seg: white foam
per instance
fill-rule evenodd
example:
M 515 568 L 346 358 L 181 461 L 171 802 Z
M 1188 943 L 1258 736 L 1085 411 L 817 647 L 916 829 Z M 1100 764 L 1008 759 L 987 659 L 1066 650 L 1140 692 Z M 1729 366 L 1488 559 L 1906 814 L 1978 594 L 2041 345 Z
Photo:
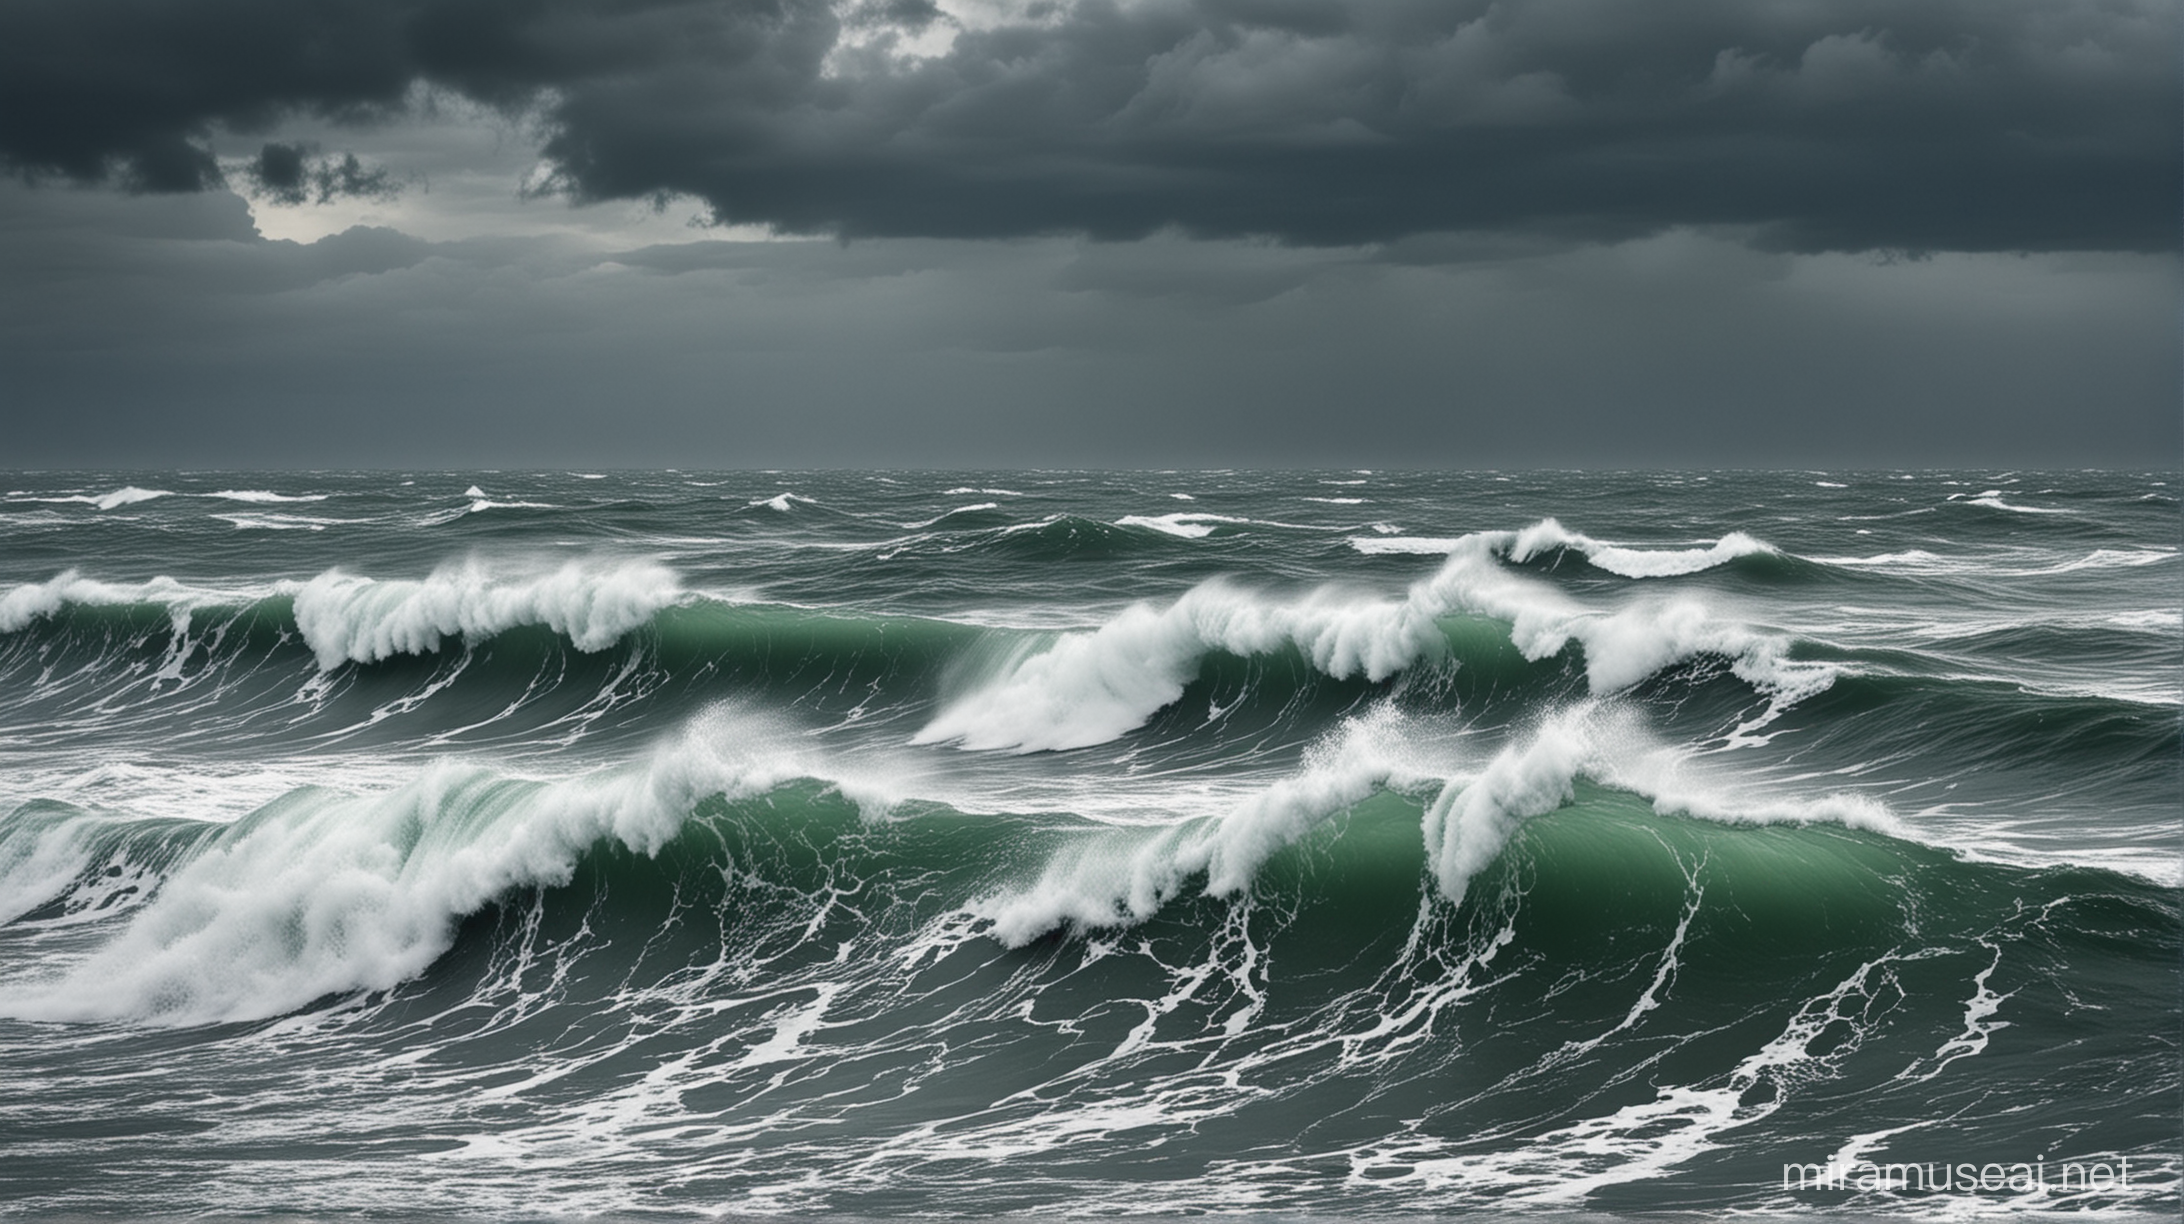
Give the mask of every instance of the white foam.
M 2179 555 L 2173 547 L 2142 547 L 2130 549 L 2097 549 L 2080 556 L 2051 561 L 2057 554 L 2049 550 L 2017 549 L 1981 555 L 1946 557 L 1919 549 L 1865 556 L 1815 557 L 1813 561 L 1834 566 L 1876 569 L 1921 576 L 2039 577 L 2080 571 L 2134 568 L 2174 561 Z
M 1456 540 L 1440 570 L 1396 601 L 1329 587 L 1286 601 L 1214 581 L 1196 587 L 1165 608 L 1143 603 L 1129 607 L 1095 631 L 1061 636 L 1041 651 L 1027 644 L 979 683 L 947 704 L 913 741 L 1025 752 L 1083 747 L 1110 741 L 1134 729 L 1181 694 L 1207 654 L 1217 650 L 1248 657 L 1295 647 L 1324 675 L 1380 681 L 1447 649 L 1437 618 L 1460 612 L 1482 613 L 1511 623 L 1511 640 L 1529 660 L 1549 658 L 1574 640 L 1584 648 L 1588 682 L 1597 694 L 1627 687 L 1662 669 L 1705 653 L 1727 656 L 1735 673 L 1785 706 L 1828 686 L 1835 673 L 1828 665 L 1788 660 L 1781 639 L 1716 619 L 1692 598 L 1636 602 L 1606 613 L 1579 606 L 1551 587 L 1500 566 L 1495 555 L 1517 541 L 1511 533 L 1481 533 Z
M 1145 829 L 1105 830 L 1083 839 L 1053 856 L 1033 884 L 984 897 L 967 908 L 990 925 L 990 934 L 1010 946 L 1020 946 L 1054 929 L 1111 927 L 1144 921 L 1177 896 L 1195 875 L 1205 873 L 1207 894 L 1228 897 L 1245 889 L 1271 855 L 1390 784 L 1415 786 L 1425 779 L 1398 746 L 1387 716 L 1348 722 L 1329 750 L 1316 754 L 1303 770 L 1239 801 L 1222 815 Z
M 566 883 L 586 849 L 611 839 L 643 854 L 658 853 L 700 801 L 712 795 L 750 796 L 805 774 L 804 761 L 750 746 L 765 739 L 746 728 L 703 725 L 659 750 L 645 766 L 556 781 L 523 781 L 475 764 L 439 763 L 393 791 L 347 796 L 327 792 L 294 795 L 232 828 L 215 843 L 175 869 L 121 931 L 54 977 L 0 982 L 0 1015 L 36 1020 L 117 1020 L 173 1025 L 256 1019 L 287 1013 L 327 996 L 388 989 L 421 973 L 451 946 L 457 922 L 514 889 Z
M 1638 578 L 1685 575 L 1713 568 L 1743 556 L 1774 553 L 1776 549 L 1742 532 L 1730 532 L 1707 547 L 1677 550 L 1640 550 L 1609 544 L 1563 528 L 1555 518 L 1547 518 L 1518 532 L 1508 551 L 1511 560 L 1521 563 L 1549 550 L 1566 548 L 1582 553 L 1590 564 L 1625 577 Z
M 44 583 L 25 583 L 0 593 L 0 633 L 18 632 L 39 618 L 50 617 L 71 604 L 99 606 L 159 605 L 179 613 L 206 606 L 233 606 L 294 590 L 293 584 L 279 583 L 244 588 L 217 588 L 188 585 L 164 576 L 140 583 L 111 583 L 86 578 L 73 568 Z
M 1472 878 L 1500 855 L 1510 836 L 1523 821 L 1553 811 L 1571 801 L 1577 777 L 1599 758 L 1594 744 L 1575 719 L 1562 719 L 1545 726 L 1530 743 L 1502 751 L 1480 775 L 1466 782 L 1451 781 L 1428 808 L 1422 824 L 1428 859 L 1441 895 L 1460 903 Z
M 998 509 L 998 503 L 984 502 L 954 508 L 927 520 L 903 525 L 907 531 L 931 527 L 954 515 Z
M 2069 514 L 2074 513 L 2067 509 L 2026 506 L 2007 503 L 2003 501 L 1999 490 L 1987 490 L 1974 497 L 1965 498 L 1965 504 L 1981 506 L 2015 513 L 2048 515 Z M 1956 500 L 1965 496 L 1960 494 L 1951 494 L 1948 500 Z
M 24 503 L 57 505 L 76 504 L 93 506 L 102 510 L 112 509 L 124 505 L 170 495 L 167 491 L 142 489 L 131 486 L 102 495 L 68 494 L 49 496 L 32 495 L 24 491 L 12 491 L 6 496 L 9 503 Z
M 2184 612 L 2171 609 L 2152 609 L 2109 614 L 2103 619 L 2106 624 L 2120 628 L 2166 632 L 2184 628 Z
M 104 495 L 94 500 L 92 504 L 102 511 L 112 510 L 119 507 L 141 503 L 171 495 L 169 491 L 163 490 L 146 489 L 134 486 L 127 486 Z
M 1463 537 L 1418 537 L 1395 535 L 1384 535 L 1378 538 L 1360 537 L 1351 538 L 1348 543 L 1357 552 L 1367 555 L 1447 555 L 1462 543 Z M 1395 529 L 1375 523 L 1375 530 L 1391 531 Z
M 1430 610 L 1409 604 L 1358 599 L 1336 589 L 1323 590 L 1289 604 L 1217 582 L 1200 585 L 1164 609 L 1143 603 L 1131 606 L 1093 632 L 1063 635 L 1047 648 L 1010 657 L 992 680 L 952 702 L 913 738 L 916 743 L 958 742 L 967 748 L 1030 751 L 1076 748 L 1106 742 L 1129 732 L 1179 696 L 1209 650 L 1220 649 L 1242 655 L 1265 654 L 1291 645 L 1305 652 L 1319 670 L 1335 676 L 1363 674 L 1375 681 L 1385 679 L 1443 642 Z
M 1655 744 L 1626 712 L 1599 702 L 1587 702 L 1548 719 L 1527 739 L 1503 748 L 1484 769 L 1451 778 L 1423 815 L 1422 826 L 1428 859 L 1441 895 L 1453 902 L 1462 900 L 1471 879 L 1500 855 L 1520 824 L 1568 805 L 1581 778 L 1648 799 L 1657 812 L 1679 814 L 1722 824 L 1835 824 L 1904 837 L 1907 830 L 1883 804 L 1856 795 L 1833 792 L 1813 799 L 1758 793 L 1694 773 L 1690 753 Z
M 1843 567 L 1883 569 L 1913 574 L 1934 575 L 1967 572 L 1976 568 L 1963 562 L 1946 559 L 1924 549 L 1912 549 L 1907 551 L 1884 553 L 1861 557 L 1816 557 L 1811 559 L 1819 563 Z
M 2084 557 L 2037 572 L 2058 573 L 2090 569 L 2134 568 L 2176 560 L 2177 554 L 2173 548 L 2141 548 L 2128 550 L 2097 549 Z
M 809 1052 L 802 1048 L 803 1039 L 822 1027 L 824 1014 L 831 1002 L 845 987 L 839 983 L 822 983 L 813 988 L 815 998 L 805 1006 L 785 1009 L 773 1035 L 749 1049 L 729 1070 L 806 1057 Z
M 1659 1087 L 1654 1099 L 1622 1106 L 1610 1113 L 1586 1117 L 1537 1135 L 1512 1150 L 1447 1152 L 1454 1146 L 1431 1138 L 1409 1138 L 1383 1148 L 1376 1144 L 1352 1154 L 1352 1184 L 1380 1187 L 1411 1182 L 1433 1191 L 1490 1188 L 1498 1201 L 1559 1206 L 1578 1203 L 1603 1187 L 1660 1179 L 1672 1169 L 1723 1146 L 1716 1137 L 1762 1120 L 1781 1107 L 1787 1084 L 1826 1074 L 1872 1030 L 1871 1011 L 1879 991 L 1872 980 L 1890 957 L 1867 962 L 1826 994 L 1806 1001 L 1778 1035 L 1739 1062 L 1725 1077 L 1707 1087 L 1674 1085 Z M 1849 1041 L 1832 1049 L 1815 1049 L 1824 1034 L 1849 1031 Z M 1754 1094 L 1763 1081 L 1776 1087 L 1774 1092 Z
M 1245 797 L 1221 814 L 1152 827 L 1097 830 L 1055 854 L 1032 883 L 983 898 L 968 908 L 1003 942 L 1015 947 L 1054 930 L 1125 926 L 1146 920 L 1202 874 L 1207 895 L 1232 896 L 1243 892 L 1273 855 L 1384 788 L 1432 796 L 1421 814 L 1421 836 L 1436 892 L 1448 902 L 1461 902 L 1472 879 L 1500 856 L 1522 823 L 1569 805 L 1582 778 L 1649 800 L 1655 810 L 1724 824 L 1831 823 L 1905 836 L 1903 827 L 1883 805 L 1855 795 L 1831 794 L 1809 799 L 1749 792 L 1697 773 L 1689 753 L 1655 744 L 1626 712 L 1594 700 L 1558 714 L 1478 768 L 1452 758 L 1448 749 L 1415 744 L 1392 710 L 1351 721 L 1297 773 Z
M 301 502 L 313 502 L 326 500 L 330 494 L 285 495 L 265 490 L 224 490 L 205 495 L 212 498 L 258 504 Z
M 772 497 L 754 500 L 747 503 L 747 509 L 763 506 L 785 513 L 790 511 L 795 503 L 817 504 L 814 499 L 789 492 L 783 492 Z
M 323 531 L 327 526 L 350 521 L 312 516 L 271 513 L 231 513 L 211 515 L 216 519 L 229 523 L 238 529 Z
M 1520 563 L 1557 548 L 1579 552 L 1595 567 L 1629 578 L 1676 576 L 1700 572 L 1749 555 L 1774 553 L 1776 549 L 1742 532 L 1731 532 L 1703 548 L 1672 550 L 1642 550 L 1611 544 L 1565 529 L 1555 518 L 1548 518 L 1514 533 L 1491 533 L 1489 538 L 1506 541 L 1502 546 L 1511 560 Z M 1347 542 L 1354 550 L 1367 555 L 1412 554 L 1445 555 L 1481 536 L 1444 537 L 1385 535 L 1380 538 L 1354 537 Z
M 1984 1053 L 1996 1031 L 2011 1026 L 2010 1022 L 1994 1019 L 2004 1002 L 2014 995 L 2014 991 L 1998 993 L 1991 988 L 1990 979 L 2000 966 L 2003 951 L 1998 944 L 1983 938 L 1979 942 L 1994 954 L 1989 965 L 1974 976 L 1974 994 L 1965 1004 L 1962 1032 L 1942 1045 L 1927 1062 L 1914 1082 L 1925 1082 L 1937 1077 L 1953 1062 Z M 1837 1159 L 1844 1168 L 1855 1161 L 1856 1151 L 1838 1152 Z M 1912 1072 L 1923 1068 L 1915 1064 L 1895 1076 L 1897 1082 L 1913 1078 Z
M 482 639 L 518 626 L 545 626 L 565 636 L 581 651 L 601 651 L 685 595 L 676 576 L 657 563 L 620 561 L 597 563 L 569 562 L 550 570 L 495 566 L 474 558 L 439 568 L 424 580 L 375 580 L 331 570 L 314 578 L 295 593 L 295 619 L 323 671 L 351 662 L 372 663 L 400 654 L 437 652 L 444 638 Z
M 97 821 L 87 818 L 42 824 L 34 829 L 10 826 L 7 837 L 0 839 L 0 924 L 7 924 L 34 908 L 63 893 L 91 866 L 91 835 L 96 831 Z
M 1158 516 L 1128 515 L 1116 521 L 1117 526 L 1146 528 L 1182 538 L 1201 538 L 1213 533 L 1216 524 L 1236 524 L 1252 522 L 1248 519 L 1209 513 L 1180 512 Z

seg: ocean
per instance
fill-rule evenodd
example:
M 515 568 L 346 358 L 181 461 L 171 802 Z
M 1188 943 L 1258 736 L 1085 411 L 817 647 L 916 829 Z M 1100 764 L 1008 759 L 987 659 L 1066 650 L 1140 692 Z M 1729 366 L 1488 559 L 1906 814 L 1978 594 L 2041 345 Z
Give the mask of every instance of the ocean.
M 1948 1218 L 2049 1209 L 2173 1218 L 2179 1208 L 2184 642 L 2177 472 L 346 472 L 7 474 L 0 526 L 0 1216 L 468 1219 L 1242 1214 L 1284 1219 L 1683 1212 Z

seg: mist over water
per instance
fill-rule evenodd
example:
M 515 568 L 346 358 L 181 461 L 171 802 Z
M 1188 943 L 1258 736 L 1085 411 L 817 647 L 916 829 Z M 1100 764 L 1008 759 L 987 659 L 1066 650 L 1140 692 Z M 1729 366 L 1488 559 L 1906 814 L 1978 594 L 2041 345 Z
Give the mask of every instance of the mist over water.
M 392 1218 L 803 1211 L 862 1215 L 1252 1211 L 1320 1216 L 1469 1212 L 1837 1209 L 1921 1217 L 2042 1208 L 2176 1212 L 2184 629 L 2175 473 L 1338 473 L 120 473 L 7 476 L 0 517 L 0 1210 L 19 1213 L 363 1211 Z M 2123 1161 L 2128 1186 L 1784 1188 L 1786 1163 Z

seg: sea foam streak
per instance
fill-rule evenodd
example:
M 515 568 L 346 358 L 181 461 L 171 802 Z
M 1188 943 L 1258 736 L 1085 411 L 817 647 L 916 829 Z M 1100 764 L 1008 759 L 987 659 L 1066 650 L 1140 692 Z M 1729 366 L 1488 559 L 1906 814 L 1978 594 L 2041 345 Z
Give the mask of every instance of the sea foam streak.
M 7 499 L 12 502 L 28 502 L 52 504 L 79 504 L 90 505 L 102 512 L 173 495 L 168 490 L 148 489 L 135 486 L 126 486 L 101 495 L 71 494 L 52 496 L 39 496 L 17 493 L 10 494 Z
M 1707 653 L 1728 657 L 1736 674 L 1786 705 L 1827 686 L 1835 673 L 1825 665 L 1789 661 L 1780 640 L 1718 619 L 1695 600 L 1639 601 L 1611 611 L 1593 610 L 1499 564 L 1497 554 L 1514 547 L 1545 547 L 1570 536 L 1549 520 L 1528 544 L 1519 533 L 1480 533 L 1455 540 L 1441 569 L 1396 601 L 1330 587 L 1287 601 L 1216 581 L 1196 587 L 1165 608 L 1136 604 L 1093 632 L 1065 635 L 1042 651 L 1018 655 L 990 679 L 952 701 L 914 737 L 917 743 L 957 742 L 967 748 L 1026 752 L 1084 747 L 1115 740 L 1179 698 L 1209 652 L 1259 656 L 1292 646 L 1327 676 L 1381 681 L 1447 649 L 1437 618 L 1467 611 L 1509 621 L 1512 641 L 1529 660 L 1547 659 L 1575 640 L 1584 648 L 1588 682 L 1599 694 L 1626 688 L 1673 664 Z
M 1252 521 L 1234 516 L 1206 513 L 1173 513 L 1159 516 L 1127 515 L 1115 521 L 1117 526 L 1146 528 L 1182 538 L 1197 539 L 1212 534 L 1220 524 L 1240 524 Z
M 1707 547 L 1687 549 L 1639 549 L 1609 544 L 1567 529 L 1551 516 L 1516 532 L 1488 533 L 1459 537 L 1422 537 L 1408 536 L 1356 537 L 1347 541 L 1354 550 L 1367 555 L 1411 554 L 1444 555 L 1482 537 L 1495 541 L 1494 548 L 1519 564 L 1551 551 L 1565 549 L 1581 553 L 1592 566 L 1632 579 L 1687 575 L 1710 569 L 1744 556 L 1775 554 L 1775 548 L 1742 532 L 1730 532 Z

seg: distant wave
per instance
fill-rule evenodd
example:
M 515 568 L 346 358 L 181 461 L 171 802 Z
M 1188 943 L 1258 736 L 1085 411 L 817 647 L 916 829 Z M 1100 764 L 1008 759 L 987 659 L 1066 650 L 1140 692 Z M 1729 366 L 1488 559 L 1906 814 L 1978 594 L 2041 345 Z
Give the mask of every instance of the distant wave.
M 374 580 L 331 571 L 307 582 L 295 595 L 295 620 L 323 669 L 351 661 L 369 664 L 395 655 L 431 652 L 447 637 L 483 638 L 520 625 L 543 625 L 567 637 L 579 650 L 601 651 L 684 596 L 678 579 L 664 567 L 648 562 L 619 562 L 595 565 L 572 562 L 546 572 L 506 574 L 475 560 L 440 568 L 424 580 Z
M 251 503 L 313 502 L 326 500 L 330 494 L 285 495 L 267 490 L 225 490 L 205 495 L 213 498 Z
M 1701 572 L 1747 556 L 1776 554 L 1775 548 L 1742 532 L 1731 532 L 1705 548 L 1670 550 L 1644 550 L 1609 544 L 1564 528 L 1555 518 L 1548 518 L 1515 532 L 1482 533 L 1459 537 L 1417 537 L 1400 535 L 1352 538 L 1348 543 L 1358 552 L 1369 555 L 1406 554 L 1432 555 L 1449 553 L 1465 543 L 1484 537 L 1498 551 L 1519 564 L 1558 550 L 1576 551 L 1595 567 L 1629 578 L 1677 576 Z
M 1924 576 L 2032 577 L 2078 571 L 2132 568 L 2178 561 L 2179 554 L 2174 548 L 2141 548 L 2129 549 L 2097 548 L 2076 558 L 2026 565 L 2026 553 L 1985 553 L 1947 557 L 1922 548 L 1863 556 L 1812 557 L 1813 562 L 1830 566 Z
M 1741 557 L 1774 554 L 1776 549 L 1742 532 L 1731 532 L 1705 548 L 1674 550 L 1643 550 L 1610 545 L 1564 528 L 1552 517 L 1517 532 L 1507 551 L 1510 559 L 1520 563 L 1559 548 L 1579 552 L 1593 565 L 1625 577 L 1638 578 L 1685 575 L 1720 566 Z
M 183 614 L 214 607 L 239 607 L 265 599 L 293 598 L 294 624 L 324 670 L 349 662 L 374 663 L 396 655 L 436 652 L 445 638 L 479 639 L 525 625 L 545 626 L 566 637 L 580 650 L 601 651 L 685 596 L 677 577 L 661 565 L 642 561 L 570 562 L 551 568 L 494 565 L 471 559 L 442 566 L 421 580 L 374 580 L 333 569 L 302 583 L 283 581 L 238 588 L 196 587 L 163 577 L 135 584 L 93 581 L 72 570 L 43 583 L 24 584 L 0 593 L 0 633 L 15 633 L 72 605 L 103 606 L 156 605 Z
M 1116 521 L 1118 526 L 1144 528 L 1183 538 L 1202 538 L 1213 533 L 1218 525 L 1248 523 L 1249 519 L 1210 513 L 1187 512 L 1156 516 L 1127 515 Z
M 1960 501 L 1965 504 L 2022 514 L 2047 515 L 2066 515 L 2073 512 L 2063 508 L 2038 507 L 2014 504 L 2003 501 L 2001 490 L 1993 489 L 1971 496 L 1960 494 L 1951 494 L 1947 500 Z
M 16 502 L 28 502 L 54 504 L 89 504 L 102 512 L 129 505 L 137 504 L 173 495 L 169 490 L 147 489 L 135 486 L 126 486 L 102 495 L 75 494 L 54 496 L 11 495 L 8 500 Z
M 997 672 L 954 700 L 915 737 L 920 743 L 957 742 L 968 748 L 1034 751 L 1083 747 L 1115 739 L 1176 700 L 1207 654 L 1217 651 L 1250 656 L 1294 647 L 1325 675 L 1380 681 L 1447 649 L 1437 619 L 1460 611 L 1487 615 L 1510 623 L 1512 641 L 1531 660 L 1553 655 L 1574 639 L 1584 647 L 1588 680 L 1596 693 L 1623 689 L 1666 667 L 1704 653 L 1727 657 L 1738 675 L 1786 704 L 1828 685 L 1833 668 L 1788 660 L 1781 639 L 1716 619 L 1692 599 L 1635 604 L 1610 612 L 1589 609 L 1498 564 L 1498 553 L 1518 542 L 1514 534 L 1489 532 L 1457 539 L 1441 569 L 1397 601 L 1330 587 L 1294 599 L 1269 596 L 1217 581 L 1200 585 L 1165 607 L 1138 603 L 1092 632 L 1065 635 L 1043 650 L 1013 657 Z

